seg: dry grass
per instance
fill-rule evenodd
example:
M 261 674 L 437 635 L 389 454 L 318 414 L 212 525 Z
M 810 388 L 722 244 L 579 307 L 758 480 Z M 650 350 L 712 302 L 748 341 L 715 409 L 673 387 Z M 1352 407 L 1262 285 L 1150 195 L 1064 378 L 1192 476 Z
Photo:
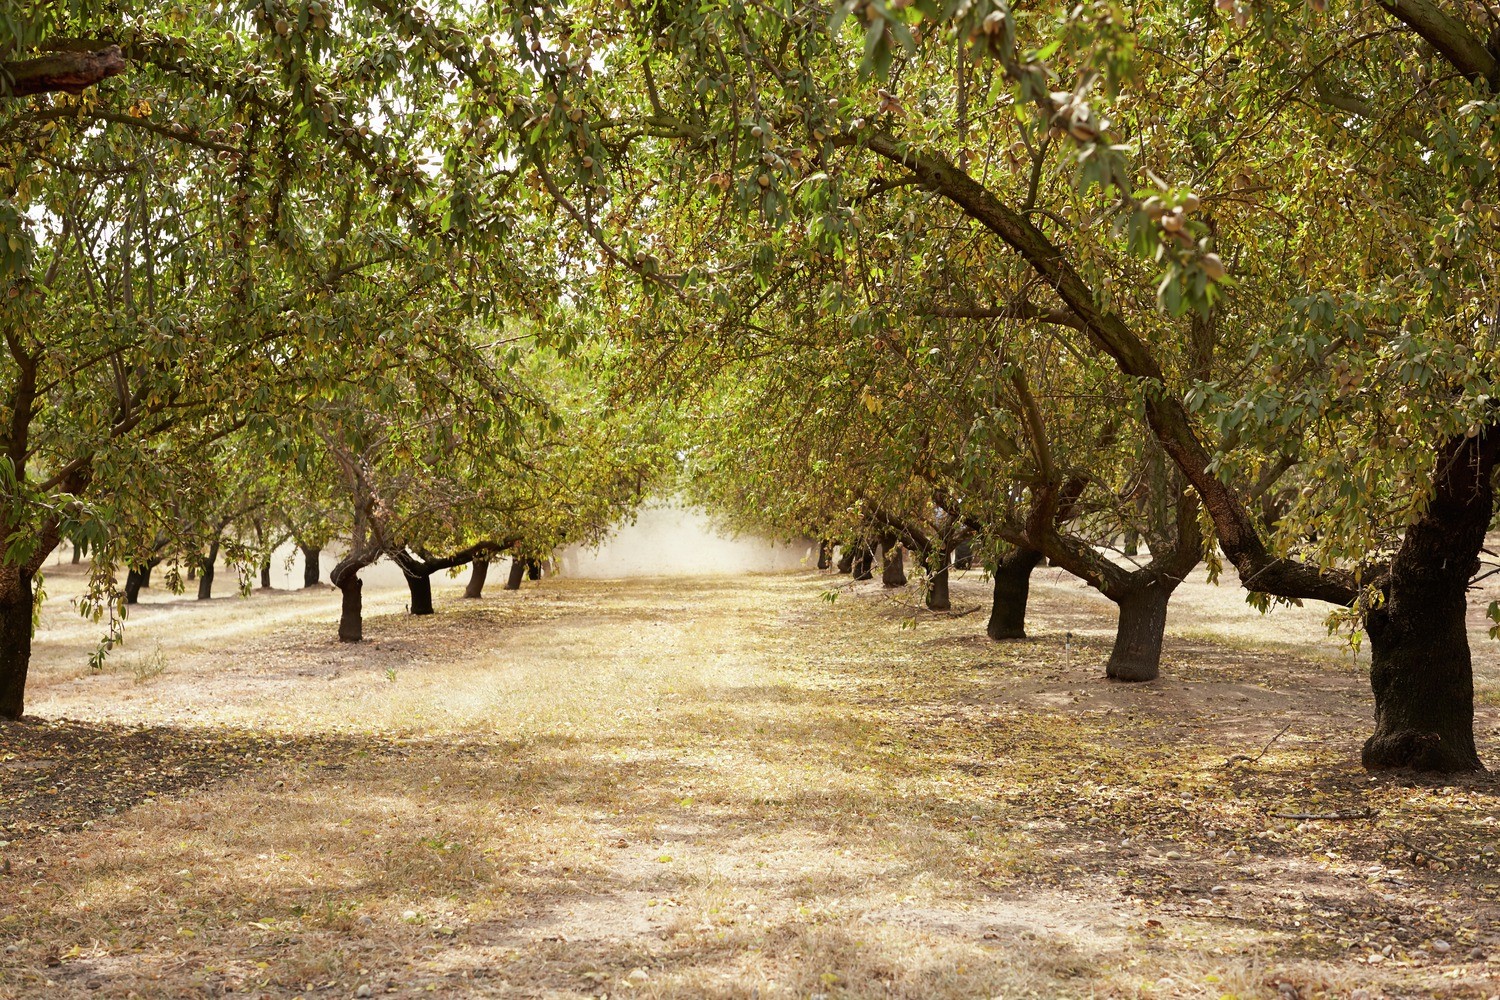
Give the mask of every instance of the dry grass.
M 729 580 L 563 583 L 463 603 L 445 586 L 433 619 L 401 616 L 402 591 L 372 585 L 368 644 L 350 650 L 328 640 L 336 600 L 329 591 L 145 608 L 126 651 L 164 666 L 148 678 L 128 663 L 94 676 L 79 665 L 88 632 L 51 611 L 31 702 L 38 715 L 156 726 L 161 738 L 222 733 L 228 746 L 266 739 L 272 747 L 202 789 L 187 787 L 70 833 L 29 837 L 3 850 L 13 869 L 0 880 L 0 996 L 305 996 L 586 997 L 1024 997 L 1491 996 L 1496 965 L 1469 952 L 1497 952 L 1496 785 L 1484 778 L 1446 789 L 1368 778 L 1353 766 L 1369 707 L 1362 677 L 1320 633 L 1321 614 L 1295 609 L 1265 623 L 1240 610 L 1237 594 L 1190 585 L 1179 602 L 1165 681 L 1120 689 L 1098 680 L 1111 620 L 1091 595 L 1042 576 L 1028 642 L 997 646 L 982 639 L 982 618 L 915 616 L 866 584 L 831 604 L 817 599 L 829 578 L 806 574 Z M 1278 821 L 1270 812 L 1377 810 L 1373 821 Z M 1293 727 L 1255 765 L 1222 766 L 1233 752 L 1255 753 L 1287 722 Z M 960 608 L 984 599 L 977 577 L 954 588 Z M 1483 709 L 1482 741 L 1493 753 L 1498 713 Z M 48 586 L 65 600 L 65 573 Z

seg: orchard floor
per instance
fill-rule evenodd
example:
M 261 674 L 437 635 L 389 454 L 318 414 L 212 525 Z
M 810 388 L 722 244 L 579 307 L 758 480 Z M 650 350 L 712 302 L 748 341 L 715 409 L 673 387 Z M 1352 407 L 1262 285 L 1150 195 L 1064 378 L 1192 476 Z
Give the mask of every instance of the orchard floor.
M 916 595 L 820 574 L 615 582 L 553 580 L 467 602 L 445 580 L 432 618 L 403 616 L 404 592 L 385 583 L 368 586 L 367 643 L 348 648 L 331 641 L 337 593 L 324 589 L 197 602 L 149 592 L 123 647 L 98 674 L 85 664 L 95 630 L 67 606 L 82 580 L 68 567 L 52 572 L 31 690 L 32 722 L 0 728 L 0 996 L 9 997 L 1041 997 L 1491 997 L 1500 993 L 1500 782 L 1485 775 L 1446 786 L 1362 772 L 1356 765 L 1370 702 L 1362 667 L 1324 637 L 1319 613 L 1295 608 L 1261 620 L 1232 589 L 1188 583 L 1175 605 L 1162 681 L 1128 688 L 1101 680 L 1113 615 L 1106 604 L 1049 570 L 1038 572 L 1029 641 L 996 645 L 983 637 L 985 585 L 975 574 L 955 585 L 955 616 L 916 611 Z M 1500 671 L 1488 650 L 1480 659 L 1480 750 L 1500 763 Z

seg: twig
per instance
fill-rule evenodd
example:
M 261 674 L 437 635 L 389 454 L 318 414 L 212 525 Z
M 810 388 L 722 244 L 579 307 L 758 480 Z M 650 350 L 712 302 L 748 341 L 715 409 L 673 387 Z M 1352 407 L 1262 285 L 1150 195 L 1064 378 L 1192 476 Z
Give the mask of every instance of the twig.
M 1227 767 L 1237 762 L 1255 763 L 1264 757 L 1274 743 L 1292 727 L 1289 722 L 1266 743 L 1260 753 L 1253 757 L 1241 754 L 1237 754 L 1230 757 L 1220 766 Z
M 1368 819 L 1373 818 L 1376 814 L 1373 809 L 1366 808 L 1362 810 L 1342 812 L 1322 813 L 1275 813 L 1269 814 L 1274 818 L 1294 820 L 1323 820 L 1342 821 Z
M 1405 847 L 1416 854 L 1421 855 L 1450 867 L 1456 867 L 1452 861 L 1433 852 L 1415 845 L 1404 839 L 1400 838 L 1396 838 L 1396 842 Z

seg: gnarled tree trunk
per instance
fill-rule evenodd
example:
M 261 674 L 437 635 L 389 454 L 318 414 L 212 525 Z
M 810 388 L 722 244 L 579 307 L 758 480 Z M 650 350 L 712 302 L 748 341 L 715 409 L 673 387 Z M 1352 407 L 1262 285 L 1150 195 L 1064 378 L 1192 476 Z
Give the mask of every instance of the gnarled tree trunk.
M 1025 624 L 1029 595 L 1029 582 L 1032 571 L 1042 561 L 1042 552 L 1028 547 L 1017 547 L 996 564 L 991 614 L 987 624 L 986 633 L 993 640 L 1026 639 Z
M 365 637 L 365 600 L 362 593 L 365 588 L 365 580 L 360 579 L 360 567 L 344 569 L 340 564 L 329 577 L 343 599 L 339 608 L 339 642 L 361 642 Z
M 141 568 L 133 567 L 128 569 L 124 587 L 125 601 L 127 605 L 134 605 L 138 603 L 140 592 L 149 573 L 149 568 Z
M 503 589 L 512 591 L 519 590 L 525 574 L 526 564 L 524 558 L 518 556 L 512 558 L 507 579 Z
M 907 577 L 904 570 L 904 551 L 900 544 L 890 540 L 882 541 L 883 556 L 882 561 L 882 583 L 885 587 L 892 588 L 904 586 L 907 582 Z
M 419 616 L 434 614 L 432 596 L 431 577 L 427 574 L 406 572 L 405 577 L 409 589 L 410 599 L 410 613 Z
M 207 600 L 211 598 L 215 571 L 215 564 L 220 546 L 220 542 L 216 538 L 211 544 L 207 554 L 202 558 L 197 596 L 197 600 Z
M 477 558 L 472 563 L 470 576 L 462 597 L 468 599 L 476 599 L 481 598 L 489 567 L 489 559 Z
M 304 557 L 303 589 L 318 586 L 320 578 L 320 548 L 303 545 L 298 545 Z
M 857 545 L 853 559 L 851 572 L 854 580 L 859 581 L 869 580 L 873 578 L 873 571 L 874 553 L 872 547 L 862 542 Z
M 0 573 L 11 578 L 3 588 L 4 599 L 0 601 L 0 718 L 13 720 L 20 719 L 24 711 L 24 699 L 32 642 L 33 576 L 11 567 L 0 567 Z
M 1473 735 L 1473 676 L 1466 624 L 1468 582 L 1478 568 L 1478 557 L 1494 506 L 1492 475 L 1500 445 L 1500 431 L 1489 429 L 1475 438 L 1455 437 L 1439 452 L 1434 477 L 1434 495 L 1423 516 L 1409 527 L 1392 563 L 1383 605 L 1368 612 L 1365 623 L 1371 642 L 1371 681 L 1375 704 L 1375 731 L 1363 747 L 1363 764 L 1370 769 L 1407 768 L 1448 773 L 1482 770 Z
M 925 597 L 926 608 L 935 611 L 948 611 L 951 607 L 949 588 L 951 550 L 945 547 L 934 550 L 929 556 L 929 575 Z
M 1115 643 L 1107 664 L 1106 675 L 1110 679 L 1129 682 L 1149 681 L 1158 678 L 1168 605 L 1175 585 L 1158 579 L 1147 582 L 1118 599 L 1119 617 Z

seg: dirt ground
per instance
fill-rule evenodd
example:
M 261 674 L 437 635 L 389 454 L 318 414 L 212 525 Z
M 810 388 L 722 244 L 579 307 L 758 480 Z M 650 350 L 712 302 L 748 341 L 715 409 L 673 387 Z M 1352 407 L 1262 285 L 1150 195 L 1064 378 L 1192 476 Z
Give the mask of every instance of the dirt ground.
M 194 601 L 148 591 L 122 647 L 97 674 L 86 663 L 97 630 L 69 608 L 82 580 L 70 566 L 52 569 L 29 697 L 36 721 L 0 729 L 0 997 L 1139 997 L 1500 997 L 1500 781 L 1485 775 L 1446 785 L 1364 773 L 1356 764 L 1371 712 L 1365 671 L 1308 607 L 1258 617 L 1232 588 L 1190 581 L 1175 599 L 1162 681 L 1129 687 L 1101 680 L 1114 617 L 1110 605 L 1051 569 L 1037 572 L 1028 642 L 993 644 L 982 636 L 988 586 L 975 573 L 954 584 L 955 615 L 917 611 L 917 595 L 819 574 L 613 582 L 553 580 L 464 602 L 460 580 L 440 583 L 437 616 L 409 618 L 400 584 L 382 576 L 367 586 L 367 643 L 351 649 L 332 641 L 337 595 L 326 589 Z M 1500 760 L 1500 662 L 1491 643 L 1477 648 L 1481 754 Z

